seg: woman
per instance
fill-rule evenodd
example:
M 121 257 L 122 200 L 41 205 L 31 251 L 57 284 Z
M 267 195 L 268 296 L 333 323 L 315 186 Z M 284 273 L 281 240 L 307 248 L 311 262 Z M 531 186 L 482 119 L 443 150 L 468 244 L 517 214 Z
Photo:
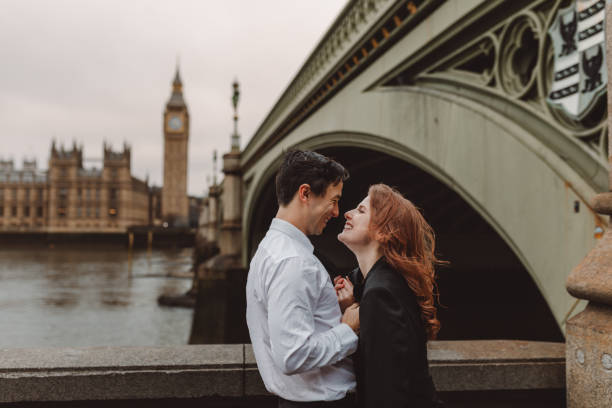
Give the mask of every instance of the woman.
M 438 262 L 434 254 L 434 232 L 413 204 L 396 191 L 382 183 L 370 187 L 368 196 L 354 209 L 345 213 L 346 222 L 343 230 L 338 237 L 356 256 L 359 267 L 351 276 L 354 286 L 345 278 L 336 279 L 336 289 L 343 310 L 354 301 L 359 303 L 360 330 L 359 347 L 356 355 L 355 368 L 357 379 L 357 397 L 359 406 L 368 408 L 403 407 L 442 407 L 441 403 L 437 400 L 428 367 L 426 341 L 435 337 L 440 327 L 434 304 L 434 264 Z

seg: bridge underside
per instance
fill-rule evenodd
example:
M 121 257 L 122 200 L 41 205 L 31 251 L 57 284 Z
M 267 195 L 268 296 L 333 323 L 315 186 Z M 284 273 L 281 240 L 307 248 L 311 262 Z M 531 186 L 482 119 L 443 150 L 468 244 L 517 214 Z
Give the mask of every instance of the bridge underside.
M 348 167 L 351 177 L 345 185 L 340 206 L 341 214 L 354 207 L 365 196 L 369 185 L 380 182 L 394 186 L 419 207 L 436 232 L 438 256 L 450 262 L 449 266 L 438 268 L 438 281 L 441 305 L 439 312 L 442 323 L 441 340 L 510 338 L 530 340 L 563 341 L 563 336 L 547 304 L 527 271 L 506 243 L 470 205 L 455 192 L 432 176 L 415 166 L 389 155 L 362 148 L 338 146 L 318 150 L 323 154 L 333 157 Z M 355 257 L 335 238 L 343 226 L 345 219 L 341 216 L 329 222 L 323 235 L 312 238 L 318 254 L 332 275 L 345 273 L 356 267 Z M 270 179 L 254 210 L 251 248 L 255 248 L 256 244 L 265 232 L 277 208 L 272 178 Z

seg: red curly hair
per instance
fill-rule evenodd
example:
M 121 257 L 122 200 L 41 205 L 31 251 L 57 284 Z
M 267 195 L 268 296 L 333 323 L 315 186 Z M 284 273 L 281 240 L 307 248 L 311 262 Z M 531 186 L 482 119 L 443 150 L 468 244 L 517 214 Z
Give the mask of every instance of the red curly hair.
M 434 302 L 434 298 L 437 294 L 435 279 L 434 264 L 443 263 L 434 256 L 435 244 L 435 235 L 433 230 L 416 207 L 396 190 L 384 184 L 376 184 L 369 188 L 371 215 L 369 228 L 375 240 L 379 242 L 386 261 L 395 269 L 401 273 L 416 296 L 420 309 L 428 339 L 435 339 L 440 329 L 440 323 L 437 317 L 437 312 Z

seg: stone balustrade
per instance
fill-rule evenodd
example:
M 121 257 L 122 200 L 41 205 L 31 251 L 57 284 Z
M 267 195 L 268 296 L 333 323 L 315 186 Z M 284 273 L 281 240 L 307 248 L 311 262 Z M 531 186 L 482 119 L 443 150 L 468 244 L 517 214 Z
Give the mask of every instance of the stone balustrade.
M 174 400 L 171 406 L 190 406 L 179 402 L 210 398 L 218 402 L 224 400 L 234 401 L 233 406 L 275 406 L 262 384 L 250 344 L 200 345 L 157 347 L 106 347 L 84 348 L 0 349 L 0 407 L 11 406 L 19 401 L 23 407 L 34 402 L 48 402 L 45 406 L 65 406 L 59 402 L 78 401 L 90 401 L 98 403 L 114 400 L 133 401 Z M 510 341 L 434 341 L 429 344 L 430 367 L 437 387 L 444 394 L 468 392 L 557 390 L 560 395 L 565 387 L 565 345 L 561 343 Z M 253 400 L 263 401 L 268 405 L 252 405 Z

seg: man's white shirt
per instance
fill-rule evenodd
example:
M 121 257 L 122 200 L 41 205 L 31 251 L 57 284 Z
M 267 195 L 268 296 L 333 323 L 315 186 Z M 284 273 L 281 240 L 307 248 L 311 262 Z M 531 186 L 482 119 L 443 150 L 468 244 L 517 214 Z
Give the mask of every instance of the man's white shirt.
M 331 401 L 343 398 L 348 391 L 355 389 L 355 379 L 352 362 L 347 356 L 356 351 L 358 338 L 349 326 L 341 322 L 341 313 L 335 291 L 328 273 L 313 253 L 314 248 L 304 233 L 288 222 L 275 218 L 251 262 L 246 286 L 247 306 L 247 323 L 259 371 L 268 391 L 285 399 L 295 401 Z

